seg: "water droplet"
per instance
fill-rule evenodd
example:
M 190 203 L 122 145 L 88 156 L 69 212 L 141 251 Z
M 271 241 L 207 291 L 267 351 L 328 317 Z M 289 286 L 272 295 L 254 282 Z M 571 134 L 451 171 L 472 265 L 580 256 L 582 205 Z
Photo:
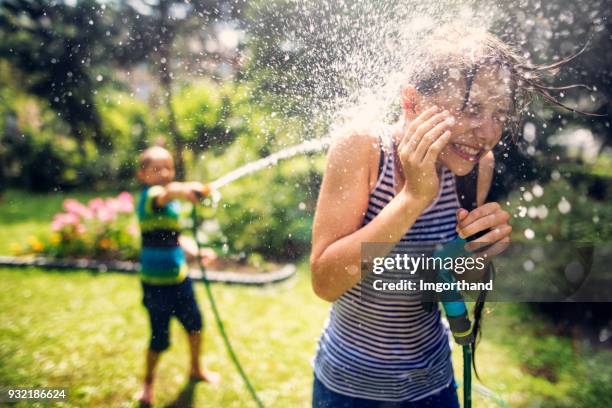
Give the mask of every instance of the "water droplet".
M 565 197 L 562 197 L 561 201 L 558 204 L 558 211 L 559 209 L 560 213 L 565 214 L 569 213 L 571 210 L 571 205 L 569 201 L 567 201 Z
M 538 184 L 535 184 L 532 188 L 532 192 L 535 197 L 542 197 L 544 193 L 544 189 Z

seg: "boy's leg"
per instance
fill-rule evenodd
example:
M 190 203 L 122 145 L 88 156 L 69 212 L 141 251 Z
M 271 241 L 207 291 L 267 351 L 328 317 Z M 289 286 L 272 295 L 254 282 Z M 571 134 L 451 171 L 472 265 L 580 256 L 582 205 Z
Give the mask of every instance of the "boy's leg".
M 144 382 L 147 384 L 153 384 L 155 370 L 160 357 L 161 353 L 149 349 L 147 350 L 146 359 L 145 371 Z
M 201 334 L 203 326 L 201 313 L 195 297 L 191 280 L 188 277 L 181 285 L 180 293 L 177 304 L 175 308 L 177 317 L 187 332 L 188 336 L 190 351 L 190 377 L 195 380 L 207 381 L 214 384 L 220 381 L 220 374 L 205 369 L 201 366 L 200 361 L 202 338 Z
M 161 353 L 169 347 L 169 327 L 171 315 L 171 310 L 165 302 L 166 298 L 163 287 L 156 287 L 152 285 L 143 284 L 143 302 L 149 315 L 151 334 L 149 347 L 146 354 L 145 373 L 143 381 L 143 387 L 138 399 L 142 403 L 147 404 L 151 404 L 153 400 L 153 387 L 155 376 L 155 372 Z
M 155 370 L 161 353 L 153 351 L 149 349 L 147 352 L 146 359 L 145 374 L 142 389 L 138 397 L 138 399 L 141 403 L 149 405 L 152 404 L 154 395 L 154 390 L 153 386 Z
M 190 369 L 190 378 L 194 380 L 205 381 L 214 384 L 218 384 L 221 380 L 219 373 L 201 367 L 200 362 L 201 336 L 201 332 L 193 332 L 188 334 L 190 349 L 190 356 L 191 360 Z

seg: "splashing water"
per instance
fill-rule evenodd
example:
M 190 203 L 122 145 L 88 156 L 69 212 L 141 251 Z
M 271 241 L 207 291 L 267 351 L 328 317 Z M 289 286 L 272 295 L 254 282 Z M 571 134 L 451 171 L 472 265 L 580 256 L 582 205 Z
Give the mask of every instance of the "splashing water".
M 264 169 L 275 165 L 281 160 L 290 158 L 297 155 L 321 151 L 329 145 L 331 138 L 324 138 L 322 139 L 307 141 L 297 145 L 281 150 L 266 157 L 249 163 L 234 170 L 214 181 L 209 185 L 213 190 L 217 190 L 226 185 L 238 179 Z
M 281 40 L 280 48 L 286 53 L 275 82 L 284 95 L 277 109 L 287 114 L 290 109 L 295 109 L 295 101 L 300 101 L 299 114 L 313 118 L 305 124 L 304 134 L 321 134 L 321 121 L 326 137 L 306 141 L 240 167 L 212 182 L 210 187 L 218 189 L 236 180 L 276 164 L 281 160 L 302 154 L 324 150 L 334 138 L 343 133 L 346 127 L 364 128 L 382 121 L 389 121 L 397 111 L 400 86 L 415 72 L 421 68 L 414 57 L 417 43 L 441 23 L 460 20 L 466 25 L 474 25 L 477 21 L 488 21 L 485 12 L 476 13 L 468 7 L 451 2 L 419 2 L 404 0 L 391 3 L 371 1 L 361 2 L 307 2 L 299 0 L 290 2 L 285 9 L 265 4 L 256 9 L 250 29 L 255 36 L 263 36 L 266 29 Z M 256 69 L 270 69 L 274 64 L 266 56 L 255 53 L 251 62 Z
M 279 161 L 301 154 L 325 150 L 332 139 L 353 129 L 363 130 L 379 124 L 397 121 L 400 111 L 401 87 L 426 68 L 419 59 L 419 47 L 425 37 L 440 26 L 449 23 L 493 31 L 504 40 L 521 48 L 526 58 L 537 63 L 556 61 L 578 50 L 591 32 L 600 33 L 604 31 L 605 2 L 590 0 L 582 4 L 545 3 L 540 0 L 523 0 L 510 4 L 484 0 L 440 0 L 433 2 L 423 0 L 365 1 L 349 0 L 309 2 L 302 0 L 286 0 L 280 8 L 277 2 L 254 2 L 246 32 L 254 39 L 263 37 L 265 45 L 250 48 L 244 58 L 252 73 L 246 72 L 243 79 L 256 78 L 259 70 L 272 78 L 265 86 L 279 97 L 273 102 L 274 112 L 289 117 L 305 117 L 302 131 L 293 133 L 298 144 L 241 167 L 214 181 L 211 186 L 220 188 L 242 177 L 274 165 Z M 528 156 L 551 150 L 546 135 L 558 131 L 545 123 L 538 125 L 534 113 L 530 112 L 523 136 Z M 538 175 L 522 162 L 526 154 L 510 157 L 504 150 L 496 172 L 509 175 L 508 187 L 519 179 L 529 180 L 538 179 Z M 548 210 L 534 209 L 532 213 L 545 218 Z M 278 133 L 278 129 L 265 128 L 265 132 Z M 299 142 L 325 135 L 321 140 Z M 558 120 L 556 125 L 566 127 L 564 121 Z M 578 70 L 570 75 L 580 79 Z M 553 172 L 553 181 L 561 176 Z M 565 210 L 567 206 L 563 202 L 560 209 Z
M 418 48 L 423 39 L 442 24 L 450 23 L 486 29 L 495 20 L 491 17 L 499 11 L 495 4 L 479 8 L 469 2 L 404 0 L 392 1 L 334 1 L 312 2 L 296 0 L 289 2 L 282 8 L 264 4 L 257 9 L 251 29 L 255 35 L 272 35 L 280 39 L 281 58 L 272 58 L 263 51 L 254 53 L 252 64 L 259 69 L 276 68 L 275 87 L 290 101 L 299 101 L 299 110 L 313 119 L 306 126 L 316 126 L 323 122 L 328 126 L 331 135 L 340 134 L 347 127 L 364 128 L 383 121 L 395 120 L 399 112 L 400 89 L 416 73 L 426 68 L 419 65 Z M 295 109 L 294 104 L 288 103 L 278 109 L 288 111 Z M 267 23 L 260 27 L 262 20 Z
M 419 59 L 419 47 L 425 38 L 438 27 L 449 23 L 494 32 L 502 39 L 520 47 L 526 57 L 534 62 L 552 62 L 577 51 L 592 32 L 604 33 L 605 2 L 590 0 L 579 4 L 530 0 L 507 2 L 464 0 L 392 0 L 386 1 L 364 0 L 317 1 L 287 0 L 279 7 L 279 2 L 261 2 L 255 4 L 247 31 L 255 37 L 266 38 L 266 46 L 254 47 L 248 58 L 251 69 L 274 73 L 274 80 L 268 85 L 274 92 L 285 97 L 278 102 L 277 110 L 291 116 L 297 113 L 309 117 L 302 135 L 314 134 L 318 136 L 327 133 L 332 137 L 346 132 L 348 128 L 365 129 L 382 122 L 388 123 L 397 120 L 400 112 L 400 89 L 418 73 L 427 68 Z M 538 146 L 531 146 L 531 156 L 539 149 L 548 149 L 541 133 L 551 133 L 545 129 L 533 130 L 532 143 L 539 142 Z

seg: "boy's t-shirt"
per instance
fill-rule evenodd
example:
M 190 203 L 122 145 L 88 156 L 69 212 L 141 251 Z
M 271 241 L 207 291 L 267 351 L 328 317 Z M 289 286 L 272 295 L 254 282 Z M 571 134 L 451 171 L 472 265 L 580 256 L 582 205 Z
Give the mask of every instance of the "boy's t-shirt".
M 142 281 L 150 284 L 163 285 L 177 284 L 183 281 L 187 276 L 188 270 L 184 253 L 179 244 L 180 225 L 179 224 L 180 206 L 178 200 L 171 201 L 162 207 L 157 207 L 155 198 L 163 192 L 163 188 L 159 186 L 148 186 L 140 196 L 137 211 L 141 231 L 142 245 L 140 260 L 141 264 L 140 273 Z

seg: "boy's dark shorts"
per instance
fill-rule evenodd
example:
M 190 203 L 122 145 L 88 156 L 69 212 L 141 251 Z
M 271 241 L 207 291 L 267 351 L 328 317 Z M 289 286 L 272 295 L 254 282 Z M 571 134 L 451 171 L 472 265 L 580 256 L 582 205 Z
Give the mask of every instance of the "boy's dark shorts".
M 171 317 L 176 316 L 188 333 L 198 332 L 202 330 L 202 316 L 196 300 L 191 279 L 188 276 L 182 283 L 174 285 L 153 285 L 142 282 L 143 294 L 143 303 L 147 310 L 149 315 L 151 328 L 150 350 L 158 352 L 166 350 L 170 346 L 169 326 Z

